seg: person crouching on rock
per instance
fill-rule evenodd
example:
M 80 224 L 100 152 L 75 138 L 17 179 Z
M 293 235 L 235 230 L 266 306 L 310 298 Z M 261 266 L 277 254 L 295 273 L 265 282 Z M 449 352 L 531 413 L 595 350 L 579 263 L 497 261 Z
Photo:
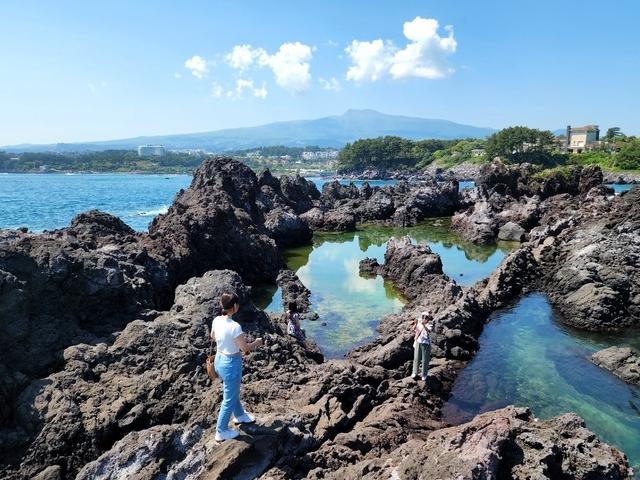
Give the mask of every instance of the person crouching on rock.
M 255 421 L 255 417 L 245 411 L 240 401 L 240 389 L 242 374 L 242 358 L 241 351 L 246 353 L 255 350 L 263 344 L 262 338 L 258 338 L 254 341 L 249 343 L 246 339 L 241 327 L 231 316 L 238 312 L 240 306 L 238 295 L 231 293 L 226 293 L 221 296 L 222 315 L 213 319 L 211 331 L 216 340 L 217 348 L 214 365 L 216 371 L 223 383 L 223 397 L 217 421 L 215 440 L 220 441 L 236 438 L 239 434 L 235 429 L 229 429 L 228 423 L 233 414 L 235 424 L 250 423 Z
M 433 325 L 427 312 L 422 312 L 421 316 L 416 322 L 414 334 L 414 355 L 412 376 L 415 381 L 419 378 L 418 374 L 420 363 L 421 365 L 422 380 L 426 382 L 431 350 L 431 342 L 430 333 L 433 328 Z
M 300 317 L 297 308 L 297 304 L 294 302 L 289 302 L 288 309 L 285 313 L 285 317 L 287 320 L 287 333 L 295 337 L 298 341 L 303 342 L 307 336 L 300 326 Z

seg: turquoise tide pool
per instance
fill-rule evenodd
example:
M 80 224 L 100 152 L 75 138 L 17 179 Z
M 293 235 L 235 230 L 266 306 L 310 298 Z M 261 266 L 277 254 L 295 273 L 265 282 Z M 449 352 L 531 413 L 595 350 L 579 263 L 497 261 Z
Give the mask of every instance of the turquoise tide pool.
M 584 419 L 588 428 L 597 433 L 600 438 L 624 451 L 637 472 L 640 462 L 640 389 L 626 384 L 608 372 L 592 364 L 587 358 L 594 352 L 611 345 L 627 345 L 636 348 L 640 346 L 640 332 L 628 331 L 621 335 L 605 335 L 577 332 L 562 325 L 543 294 L 530 294 L 511 307 L 495 313 L 480 337 L 480 350 L 456 380 L 450 400 L 444 407 L 444 420 L 456 424 L 469 420 L 476 414 L 509 405 L 528 406 L 537 417 L 545 419 L 568 412 L 575 412 Z

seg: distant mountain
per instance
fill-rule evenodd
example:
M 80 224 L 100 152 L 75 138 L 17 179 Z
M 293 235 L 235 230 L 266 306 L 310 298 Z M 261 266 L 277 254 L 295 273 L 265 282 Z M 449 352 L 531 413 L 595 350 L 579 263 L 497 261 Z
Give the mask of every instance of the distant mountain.
M 393 135 L 413 139 L 426 139 L 483 138 L 493 133 L 495 129 L 464 125 L 445 120 L 420 118 L 385 114 L 372 110 L 348 110 L 342 115 L 325 117 L 311 120 L 276 122 L 260 126 L 219 130 L 210 132 L 140 137 L 118 140 L 76 143 L 64 143 L 44 145 L 28 144 L 0 147 L 0 150 L 12 152 L 36 152 L 49 151 L 62 152 L 85 151 L 97 151 L 109 149 L 133 149 L 143 144 L 160 144 L 169 149 L 203 149 L 214 152 L 278 145 L 291 146 L 302 146 L 315 145 L 323 147 L 341 147 L 346 143 L 362 138 L 369 138 L 387 135 Z

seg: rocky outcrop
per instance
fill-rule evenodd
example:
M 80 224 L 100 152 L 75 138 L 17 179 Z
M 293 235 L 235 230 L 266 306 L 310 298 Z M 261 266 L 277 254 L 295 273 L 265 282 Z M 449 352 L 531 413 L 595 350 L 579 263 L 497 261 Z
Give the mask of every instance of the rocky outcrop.
M 609 188 L 602 185 L 603 176 L 598 166 L 578 167 L 572 168 L 568 171 L 563 170 L 551 171 L 540 176 L 539 168 L 528 164 L 512 165 L 505 165 L 500 162 L 494 162 L 483 166 L 475 188 L 460 194 L 460 204 L 467 209 L 456 212 L 452 219 L 452 229 L 468 241 L 478 244 L 493 243 L 496 239 L 521 241 L 527 238 L 527 233 L 539 225 L 547 225 L 554 222 L 553 215 L 566 215 L 566 208 L 578 198 L 588 201 L 592 204 L 601 203 L 600 208 L 613 193 Z
M 354 231 L 356 227 L 356 218 L 353 213 L 345 209 L 333 210 L 325 211 L 321 208 L 316 207 L 301 215 L 301 218 L 308 223 L 312 230 L 317 231 Z
M 506 165 L 498 161 L 483 165 L 476 180 L 476 185 L 484 187 L 489 191 L 509 195 L 516 198 L 536 195 L 543 199 L 556 195 L 567 193 L 571 195 L 585 194 L 592 188 L 603 184 L 603 175 L 599 166 L 591 165 L 586 167 L 570 166 L 561 169 L 542 171 L 542 167 L 532 165 L 527 163 L 511 165 Z
M 121 329 L 136 316 L 167 303 L 165 296 L 170 294 L 170 282 L 161 262 L 149 254 L 140 241 L 140 237 L 116 217 L 92 210 L 75 218 L 67 229 L 39 234 L 19 232 L 9 235 L 3 231 L 4 242 L 0 242 L 0 370 L 7 373 L 0 376 L 0 428 L 12 424 L 15 398 L 31 379 L 46 375 L 60 365 L 64 348 L 77 343 L 95 343 L 111 341 L 113 333 Z
M 399 478 L 405 480 L 415 480 L 428 478 L 475 479 L 509 478 L 521 480 L 569 478 L 579 480 L 586 480 L 594 478 L 627 480 L 631 474 L 627 461 L 617 450 L 599 441 L 585 426 L 583 421 L 574 414 L 566 414 L 541 423 L 525 408 L 508 407 L 503 409 L 479 415 L 469 423 L 432 432 L 424 441 L 413 441 L 400 448 L 388 457 L 359 463 L 327 478 L 361 478 L 365 480 L 383 478 Z
M 459 181 L 475 181 L 480 175 L 481 164 L 465 162 L 461 164 L 445 169 L 433 163 L 428 166 L 424 171 L 425 175 L 438 178 L 445 179 L 453 178 Z
M 325 208 L 325 216 L 327 211 L 348 213 L 353 215 L 356 223 L 384 223 L 402 226 L 415 225 L 418 221 L 431 217 L 451 215 L 459 206 L 458 189 L 458 182 L 454 179 L 440 182 L 426 181 L 410 184 L 403 181 L 398 182 L 395 186 L 371 187 L 365 183 L 360 191 L 354 184 L 343 185 L 336 181 L 324 185 L 321 200 Z M 324 225 L 320 218 L 320 211 L 313 212 L 309 211 L 303 216 L 313 225 Z
M 298 313 L 307 313 L 310 307 L 310 300 L 311 292 L 300 280 L 296 274 L 292 271 L 287 269 L 282 269 L 277 278 L 277 284 L 282 292 L 282 303 L 285 309 L 287 308 L 290 303 L 295 303 Z
M 275 240 L 278 246 L 284 247 L 308 243 L 312 237 L 312 233 L 308 223 L 292 212 L 280 208 L 276 208 L 265 215 L 265 227 L 269 236 Z
M 529 289 L 539 287 L 551 290 L 557 269 L 566 265 L 599 270 L 590 263 L 600 262 L 599 281 L 617 292 L 626 315 L 635 310 L 635 275 L 627 289 L 607 269 L 631 250 L 638 228 L 633 198 L 609 205 L 605 192 L 595 187 L 578 199 L 552 196 L 538 213 L 525 196 L 512 196 L 502 187 L 478 190 L 501 226 L 510 221 L 530 230 L 531 240 L 510 254 L 488 279 L 466 289 L 443 274 L 440 258 L 429 249 L 404 240 L 389 242 L 383 266 L 372 261 L 361 264 L 364 272 L 385 276 L 408 300 L 405 309 L 380 321 L 379 338 L 350 352 L 347 359 L 326 362 L 311 342 L 300 342 L 285 333 L 282 323 L 255 310 L 244 284 L 273 279 L 278 272 L 284 295 L 304 304 L 309 293 L 292 272 L 283 272 L 278 248 L 288 240 L 308 238 L 309 229 L 353 229 L 358 222 L 412 222 L 437 212 L 450 213 L 460 202 L 455 181 L 379 188 L 331 185 L 321 194 L 302 177 L 274 178 L 268 171 L 257 177 L 229 158 L 205 162 L 188 190 L 181 192 L 167 214 L 154 221 L 149 235 L 137 234 L 113 217 L 95 212 L 78 218 L 70 228 L 37 236 L 23 231 L 0 232 L 0 325 L 4 338 L 0 368 L 3 428 L 0 433 L 3 478 L 258 478 L 374 478 L 399 476 L 418 478 L 432 471 L 471 478 L 475 475 L 518 478 L 624 478 L 627 466 L 623 455 L 600 442 L 573 416 L 535 423 L 527 411 L 513 408 L 480 416 L 468 424 L 448 428 L 438 419 L 456 375 L 478 348 L 478 338 L 490 313 Z M 219 312 L 218 297 L 224 291 L 237 291 L 244 305 L 237 316 L 249 338 L 264 337 L 267 345 L 245 357 L 242 400 L 259 419 L 257 425 L 243 426 L 240 439 L 219 444 L 213 440 L 213 416 L 222 395 L 202 370 L 211 320 Z M 46 306 L 36 306 L 39 295 L 70 316 L 53 325 L 70 328 L 51 349 L 50 366 L 43 372 L 20 372 L 18 346 L 8 345 L 14 329 L 36 342 L 33 331 L 47 325 Z M 410 380 L 414 319 L 426 309 L 435 319 L 431 367 L 425 384 Z M 601 253 L 582 252 L 591 262 L 573 261 L 580 236 L 594 234 Z M 625 238 L 619 252 L 605 254 L 614 231 Z M 76 274 L 81 288 L 94 288 L 95 300 L 84 292 L 76 298 L 70 289 Z M 96 301 L 96 308 L 88 316 L 80 301 Z M 71 259 L 71 268 L 58 258 L 59 250 Z M 83 283 L 82 276 L 95 271 L 92 282 Z M 541 217 L 541 227 L 526 219 Z M 512 205 L 509 209 L 493 210 L 499 204 Z M 612 213 L 605 223 L 601 213 Z M 571 211 L 571 219 L 558 218 Z
M 526 232 L 519 224 L 512 222 L 508 222 L 501 227 L 500 228 L 498 234 L 498 239 L 506 241 L 516 241 L 520 242 L 524 240 Z
M 597 365 L 609 371 L 626 382 L 630 384 L 640 385 L 640 355 L 629 347 L 617 347 L 613 346 L 599 351 L 591 355 L 590 360 Z
M 488 200 L 481 200 L 465 211 L 454 214 L 451 224 L 451 229 L 457 233 L 466 240 L 478 244 L 483 244 L 492 243 L 495 239 L 497 226 L 496 217 L 491 204 Z
M 632 190 L 625 195 L 616 197 L 608 203 L 602 203 L 595 197 L 581 201 L 574 214 L 557 226 L 554 233 L 542 233 L 534 240 L 543 262 L 545 276 L 541 279 L 542 287 L 548 294 L 552 302 L 561 312 L 564 321 L 572 326 L 588 330 L 616 330 L 640 323 L 640 259 L 638 255 L 640 244 L 640 191 Z
M 632 172 L 615 172 L 607 171 L 603 173 L 603 183 L 628 184 L 635 184 L 640 183 L 640 174 Z
M 101 343 L 96 345 L 80 344 L 67 348 L 64 353 L 64 369 L 44 379 L 33 382 L 20 394 L 16 435 L 3 438 L 4 447 L 11 440 L 14 454 L 26 448 L 22 456 L 20 470 L 8 470 L 2 478 L 22 478 L 36 475 L 44 464 L 59 466 L 64 477 L 72 478 L 84 465 L 104 452 L 114 449 L 110 454 L 112 469 L 85 467 L 80 478 L 91 478 L 92 472 L 126 471 L 127 461 L 120 464 L 114 458 L 123 458 L 123 443 L 114 444 L 131 432 L 138 432 L 124 443 L 133 443 L 147 452 L 148 462 L 155 464 L 166 454 L 173 463 L 178 463 L 190 447 L 200 438 L 202 429 L 210 427 L 220 396 L 219 388 L 213 389 L 202 367 L 211 318 L 220 313 L 219 296 L 226 291 L 239 294 L 242 307 L 236 318 L 250 338 L 260 335 L 266 339 L 267 347 L 248 356 L 244 368 L 247 381 L 265 385 L 289 374 L 302 375 L 314 364 L 315 352 L 308 351 L 253 306 L 238 274 L 226 270 L 207 272 L 203 277 L 193 278 L 176 290 L 176 300 L 172 309 L 150 321 L 143 319 L 130 322 L 112 345 Z M 144 457 L 140 452 L 135 455 L 144 467 Z
M 276 188 L 271 198 L 258 202 L 263 193 L 260 189 L 256 175 L 247 167 L 239 162 L 229 159 L 217 159 L 204 162 L 194 175 L 190 188 L 180 192 L 166 214 L 157 216 L 150 225 L 147 244 L 154 255 L 162 259 L 175 285 L 214 268 L 234 268 L 247 282 L 256 283 L 275 280 L 282 262 L 276 243 L 268 234 L 275 232 L 279 239 L 287 238 L 287 227 L 293 227 L 297 233 L 301 225 L 290 218 L 285 221 L 270 219 L 269 230 L 265 227 L 265 208 L 284 202 Z

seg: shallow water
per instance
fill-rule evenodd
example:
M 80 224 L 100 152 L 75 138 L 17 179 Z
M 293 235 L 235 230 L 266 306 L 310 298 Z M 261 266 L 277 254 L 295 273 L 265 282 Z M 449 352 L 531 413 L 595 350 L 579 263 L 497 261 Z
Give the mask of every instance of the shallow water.
M 150 222 L 157 214 L 166 212 L 176 193 L 182 188 L 188 188 L 192 177 L 188 175 L 89 174 L 9 174 L 0 176 L 0 228 L 16 228 L 24 226 L 34 231 L 49 230 L 68 226 L 72 218 L 79 213 L 92 209 L 97 209 L 117 215 L 126 223 L 136 230 L 146 230 Z
M 601 335 L 575 331 L 560 324 L 546 297 L 541 294 L 530 294 L 511 307 L 495 313 L 481 335 L 479 352 L 457 378 L 449 401 L 443 411 L 445 421 L 459 423 L 469 420 L 476 414 L 509 405 L 528 406 L 537 417 L 545 419 L 568 412 L 574 412 L 585 419 L 586 425 L 603 440 L 616 446 L 627 454 L 632 465 L 640 465 L 640 389 L 626 384 L 608 372 L 592 364 L 587 358 L 591 353 L 611 345 L 628 345 L 637 347 L 640 339 L 636 332 L 627 332 L 623 335 Z
M 375 337 L 375 329 L 380 319 L 386 315 L 401 310 L 403 303 L 400 295 L 388 284 L 380 278 L 362 278 L 359 274 L 359 261 L 368 257 L 374 257 L 382 264 L 388 238 L 409 235 L 414 242 L 428 245 L 441 256 L 444 271 L 460 284 L 469 285 L 489 275 L 514 244 L 502 243 L 498 246 L 478 246 L 465 243 L 449 231 L 450 220 L 446 219 L 432 219 L 419 226 L 405 229 L 374 226 L 368 226 L 356 232 L 324 234 L 315 234 L 312 245 L 285 250 L 287 264 L 311 291 L 312 310 L 319 314 L 319 320 L 303 322 L 308 334 L 321 348 L 327 357 L 335 358 Z M 283 312 L 281 292 L 274 287 L 256 288 L 256 305 L 270 312 Z
M 628 191 L 635 186 L 637 185 L 635 184 L 618 184 L 612 183 L 614 184 L 608 184 L 606 185 L 612 188 L 613 188 L 614 192 L 617 194 Z

